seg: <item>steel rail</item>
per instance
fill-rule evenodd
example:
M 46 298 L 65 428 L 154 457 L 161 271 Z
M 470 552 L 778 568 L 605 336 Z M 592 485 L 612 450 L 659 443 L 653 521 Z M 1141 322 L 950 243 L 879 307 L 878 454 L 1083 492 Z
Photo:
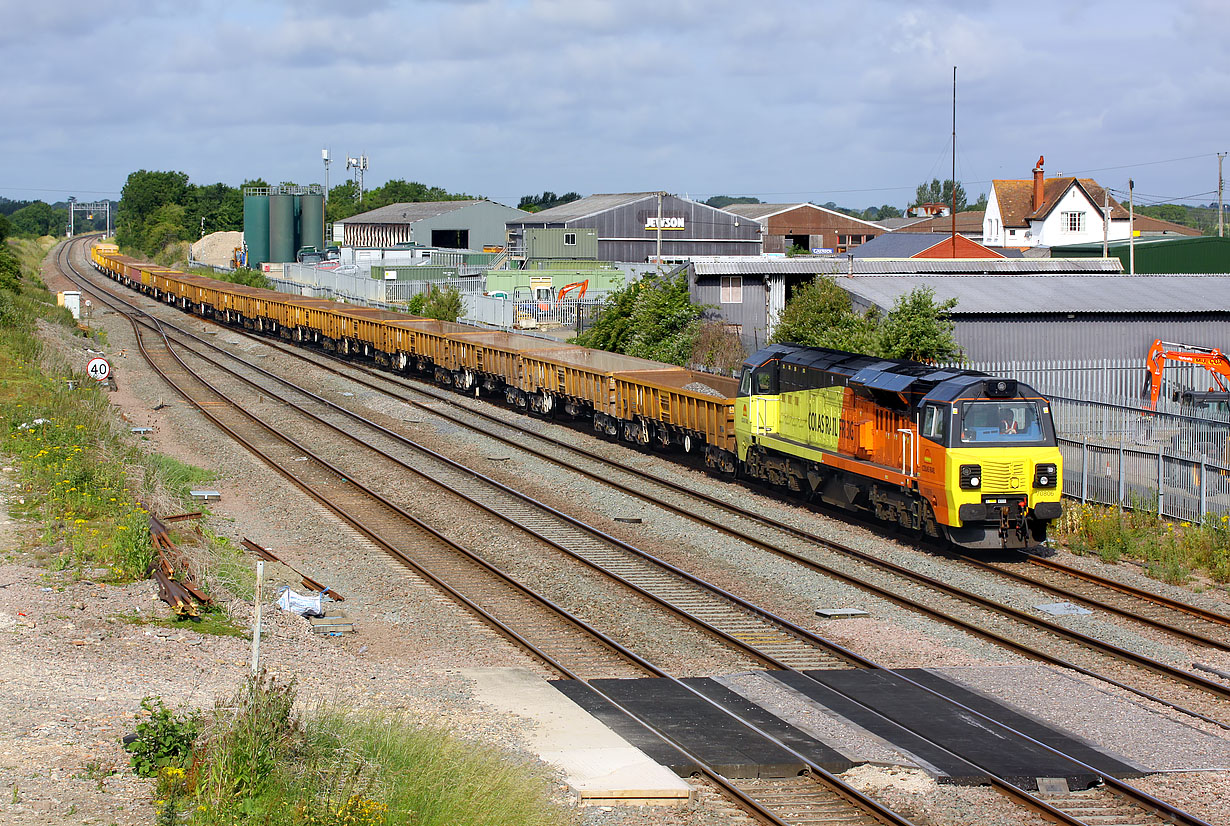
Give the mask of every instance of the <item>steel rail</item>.
M 529 429 L 459 402 L 449 394 L 408 384 L 398 376 L 386 374 L 323 352 L 324 357 L 459 408 L 473 415 L 525 434 L 687 496 L 729 513 L 781 531 L 877 567 L 894 565 L 841 543 L 786 524 L 586 449 Z M 528 444 L 488 431 L 479 431 L 485 436 L 555 464 L 700 523 L 775 552 L 779 550 L 755 536 L 715 521 L 642 490 L 638 490 L 601 474 L 562 461 Z M 1084 595 L 1076 594 L 1061 587 L 988 565 L 971 557 L 963 556 L 964 560 L 1010 578 L 1096 607 L 1193 642 L 1230 650 L 1229 643 Z M 1030 562 L 1054 567 L 1059 570 L 1199 618 L 1230 625 L 1230 617 L 1225 616 L 1092 575 L 1087 576 L 1049 561 L 1030 556 Z M 277 346 L 278 351 L 296 356 L 334 374 L 379 392 L 387 392 L 386 388 L 301 355 L 295 347 Z M 1186 682 L 1193 677 L 1198 688 L 1218 694 L 1222 687 L 1219 683 L 1176 669 L 1184 677 L 1158 672 Z M 416 404 L 432 415 L 440 416 L 460 426 L 475 429 L 461 417 L 399 397 L 408 404 Z M 945 588 L 946 592 L 960 599 L 979 601 L 989 610 L 1000 610 L 1000 604 L 957 589 Z M 1063 627 L 1026 614 L 1029 621 L 1066 632 Z M 901 566 L 894 566 L 892 572 L 900 576 L 922 577 Z M 944 614 L 937 619 L 951 621 Z M 811 564 L 804 558 L 796 561 Z M 902 604 L 919 607 L 908 601 Z M 267 340 L 254 335 L 255 340 Z
M 161 369 L 145 349 L 135 316 L 126 314 L 132 326 L 142 355 L 163 380 L 221 429 L 309 495 L 477 614 L 481 618 L 564 676 L 579 681 L 623 713 L 675 748 L 701 771 L 759 819 L 776 826 L 791 826 L 790 822 L 781 820 L 770 809 L 739 789 L 735 783 L 691 753 L 667 733 L 660 731 L 590 683 L 574 674 L 568 667 L 518 634 L 497 618 L 435 576 L 363 523 L 342 511 L 324 497 L 303 484 L 255 446 L 194 400 Z M 789 746 L 638 655 L 549 600 L 504 574 L 477 555 L 452 541 L 399 507 L 351 479 L 352 484 L 466 556 L 557 613 L 563 618 L 657 676 L 671 681 L 794 757 L 836 794 L 877 820 L 890 826 L 913 826 L 912 822 L 849 785 Z M 314 455 L 310 450 L 277 432 L 235 403 L 203 379 L 198 380 L 239 412 L 307 455 Z M 167 343 L 167 350 L 188 373 L 192 372 L 172 349 L 159 320 L 134 306 L 135 312 L 146 315 Z M 317 461 L 347 479 L 345 472 L 316 456 Z M 66 254 L 65 259 L 70 269 L 76 272 Z
M 1138 797 L 1141 801 L 1152 807 L 1164 811 L 1170 809 L 1169 815 L 1183 822 L 1194 823 L 1201 823 L 1203 822 L 1193 818 L 1180 810 L 1175 809 L 1167 804 L 1152 798 L 1137 790 L 1123 783 L 1123 793 L 1129 796 Z M 1025 794 L 1030 800 L 1029 805 L 1034 806 L 1040 811 L 1042 811 L 1054 817 L 1060 818 L 1065 822 L 1080 823 L 1081 821 L 1073 819 L 1068 816 L 1060 809 L 1051 806 L 1043 801 L 1034 798 L 1011 784 L 1006 784 L 1007 788 L 1006 791 L 1015 797 L 1021 794 Z M 971 709 L 967 709 L 949 698 L 944 697 L 944 695 L 931 691 L 932 694 L 934 694 L 959 707 L 984 719 L 1000 728 L 1004 729 L 1028 740 L 1032 740 L 1018 732 L 1013 732 L 1013 730 L 994 721 L 984 717 Z M 1082 766 L 1095 774 L 1102 776 L 1101 773 L 1092 767 L 1083 764 L 1049 747 L 1036 741 L 1031 741 L 1042 747 L 1051 751 L 1057 755 L 1062 756 L 1072 762 Z M 346 408 L 341 408 L 326 400 L 321 400 L 326 404 L 331 406 L 350 415 L 354 416 L 356 415 L 344 409 Z M 261 372 L 269 372 L 262 369 L 264 368 L 255 367 L 255 365 L 250 365 L 255 369 Z M 1106 781 L 1114 783 L 1119 783 L 1113 778 L 1104 778 Z M 202 341 L 200 342 L 215 349 L 222 349 Z M 797 629 L 801 632 L 809 636 L 813 636 L 804 629 Z M 279 377 L 274 376 L 272 377 L 289 385 L 289 383 Z M 230 357 L 242 362 L 244 360 L 229 354 Z M 477 473 L 467 468 L 466 467 L 466 472 Z M 918 686 L 925 690 L 930 691 L 930 690 L 922 686 Z M 197 338 L 191 334 L 187 334 L 192 337 Z M 849 698 L 854 700 L 857 702 L 856 698 Z M 373 425 L 379 428 L 379 425 Z M 992 775 L 990 776 L 993 778 L 996 776 Z M 910 682 L 907 678 L 903 678 Z
M 1084 647 L 1147 669 L 1159 675 L 1221 697 L 1230 697 L 1230 687 L 1096 638 L 1031 615 L 1017 609 L 953 586 L 940 580 L 795 527 L 779 523 L 700 493 L 689 492 L 679 486 L 682 491 L 734 513 L 838 552 L 908 580 L 915 581 L 959 600 L 972 603 L 992 612 L 1007 615 L 1018 621 L 1052 633 Z M 999 634 L 820 562 L 768 542 L 748 532 L 721 523 L 649 494 L 570 465 L 572 469 L 624 492 L 647 500 L 700 523 L 817 571 L 832 576 L 894 602 L 1037 659 L 1084 674 L 1219 727 L 1230 730 L 1230 723 L 1213 718 L 1162 697 Z M 582 453 L 644 476 L 650 480 L 673 488 L 676 484 L 595 456 L 585 449 L 577 449 Z M 501 437 L 493 437 L 543 458 L 551 458 L 532 448 Z M 462 424 L 459 419 L 425 408 L 431 413 Z

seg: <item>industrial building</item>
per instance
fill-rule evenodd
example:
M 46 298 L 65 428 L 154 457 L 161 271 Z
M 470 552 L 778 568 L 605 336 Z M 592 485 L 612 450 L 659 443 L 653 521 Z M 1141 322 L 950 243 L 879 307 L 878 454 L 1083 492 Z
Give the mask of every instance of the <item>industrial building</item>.
M 637 263 L 656 260 L 659 254 L 664 261 L 679 261 L 698 256 L 727 255 L 758 255 L 761 251 L 760 223 L 678 196 L 653 192 L 593 195 L 536 213 L 509 220 L 507 226 L 510 249 L 523 251 L 527 243 L 527 229 L 596 230 L 598 260 Z M 568 233 L 564 233 L 562 244 L 569 244 Z M 576 245 L 582 238 L 578 235 L 570 240 Z
M 481 249 L 485 247 L 502 247 L 506 244 L 505 223 L 525 218 L 529 213 L 490 201 L 470 199 L 449 201 L 404 203 L 393 204 L 340 220 L 333 224 L 333 243 L 354 247 L 391 247 L 408 244 L 456 249 Z
M 996 301 L 1004 284 L 1022 283 L 1006 295 L 1015 296 L 1035 283 L 1058 284 L 1044 279 L 1068 276 L 1095 277 L 1101 275 L 1119 275 L 1121 271 L 1118 259 L 915 259 L 893 260 L 859 259 L 850 256 L 839 258 L 726 257 L 694 260 L 687 265 L 691 301 L 718 307 L 717 316 L 739 334 L 746 348 L 753 350 L 764 344 L 789 295 L 799 286 L 821 275 L 834 276 L 853 296 L 857 285 L 865 278 L 883 278 L 883 284 L 915 285 L 918 279 L 936 278 L 948 288 L 963 283 L 971 293 L 984 292 L 988 301 Z M 1004 312 L 1015 308 L 1046 307 L 1046 303 L 1013 303 L 1003 298 Z M 879 303 L 883 296 L 862 297 L 861 304 Z M 913 286 L 904 286 L 899 294 L 908 293 Z M 1034 350 L 1050 343 L 1035 342 Z M 936 289 L 939 300 L 948 297 Z M 1118 282 L 1105 281 L 1107 288 Z
M 968 359 L 976 361 L 1001 360 L 1050 362 L 1067 360 L 1142 359 L 1155 339 L 1223 347 L 1230 343 L 1230 275 L 1196 275 L 1052 274 L 1036 272 L 1011 275 L 974 276 L 947 274 L 884 275 L 860 274 L 839 280 L 857 308 L 875 306 L 887 311 L 900 297 L 922 286 L 933 290 L 938 303 L 954 297 L 958 301 L 951 314 L 957 339 Z M 1035 264 L 1040 261 L 1013 262 Z
M 877 224 L 850 216 L 840 212 L 809 203 L 789 204 L 731 204 L 723 209 L 757 222 L 762 227 L 764 254 L 787 253 L 793 248 L 799 248 L 814 254 L 842 254 L 884 233 L 884 229 Z
M 1122 262 L 1125 271 L 1140 274 L 1213 273 L 1230 273 L 1230 238 L 1209 236 L 1197 237 L 1185 237 L 1178 235 L 1158 235 L 1108 243 L 1108 254 Z M 1102 257 L 1103 251 L 1101 242 L 1052 247 L 1051 255 L 1078 258 Z

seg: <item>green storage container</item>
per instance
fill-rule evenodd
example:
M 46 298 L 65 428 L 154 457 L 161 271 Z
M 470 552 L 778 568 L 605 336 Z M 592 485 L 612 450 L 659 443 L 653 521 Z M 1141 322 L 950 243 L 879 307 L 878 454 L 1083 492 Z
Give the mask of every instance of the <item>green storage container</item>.
M 270 260 L 270 216 L 269 197 L 265 195 L 244 195 L 244 241 L 247 247 L 248 266 L 258 270 L 260 265 Z
M 294 262 L 297 250 L 294 215 L 294 204 L 295 196 L 287 194 L 274 194 L 269 197 L 269 262 L 274 263 Z
M 312 247 L 321 251 L 325 250 L 324 237 L 324 203 L 322 195 L 307 194 L 300 196 L 300 232 L 299 247 Z

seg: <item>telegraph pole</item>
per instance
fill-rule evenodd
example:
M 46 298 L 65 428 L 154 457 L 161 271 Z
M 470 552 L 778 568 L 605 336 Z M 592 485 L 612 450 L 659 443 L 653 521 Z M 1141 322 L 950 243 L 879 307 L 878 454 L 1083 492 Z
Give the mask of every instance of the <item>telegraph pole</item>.
M 1223 238 L 1224 222 L 1223 191 L 1224 187 L 1222 171 L 1223 164 L 1223 160 L 1226 156 L 1226 152 L 1218 153 L 1218 175 L 1219 179 L 1218 186 L 1218 236 Z
M 952 181 L 951 204 L 951 258 L 957 258 L 956 235 L 956 187 L 957 183 L 955 173 L 956 131 L 956 95 L 957 67 L 954 65 L 953 78 L 952 124 Z
M 1102 187 L 1102 257 L 1107 259 L 1108 253 L 1109 241 L 1111 241 L 1111 194 L 1107 191 L 1106 187 Z
M 663 199 L 665 192 L 659 191 L 657 194 L 657 202 L 656 243 L 656 263 L 658 272 L 662 273 L 662 221 Z
M 1134 192 L 1134 181 L 1129 178 L 1129 275 L 1134 275 Z

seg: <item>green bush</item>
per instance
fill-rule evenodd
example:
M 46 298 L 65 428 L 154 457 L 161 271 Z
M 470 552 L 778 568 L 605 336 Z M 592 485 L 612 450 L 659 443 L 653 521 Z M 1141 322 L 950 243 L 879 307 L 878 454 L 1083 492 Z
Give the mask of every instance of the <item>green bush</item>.
M 195 712 L 178 713 L 166 707 L 161 698 L 146 696 L 141 702 L 141 708 L 149 714 L 149 719 L 141 722 L 137 725 L 134 739 L 124 744 L 124 749 L 132 754 L 131 762 L 135 773 L 144 777 L 156 777 L 165 768 L 183 768 L 186 764 L 193 743 L 199 733 L 199 715 Z

